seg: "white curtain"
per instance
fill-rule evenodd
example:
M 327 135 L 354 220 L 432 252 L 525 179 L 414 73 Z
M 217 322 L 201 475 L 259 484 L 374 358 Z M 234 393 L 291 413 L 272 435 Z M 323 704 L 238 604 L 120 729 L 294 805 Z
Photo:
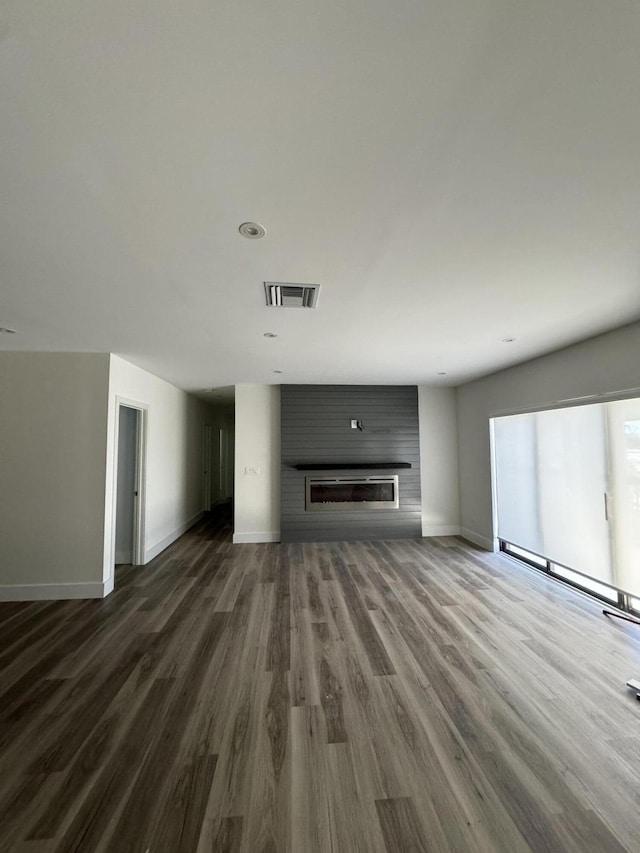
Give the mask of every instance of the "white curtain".
M 603 582 L 618 585 L 612 557 L 612 526 L 607 519 L 610 507 L 607 426 L 607 410 L 604 403 L 500 418 L 494 420 L 494 449 L 498 518 L 498 534 L 501 539 Z M 640 584 L 636 584 L 630 591 L 640 593 Z
M 613 536 L 613 551 L 617 586 L 640 597 L 640 398 L 607 404 L 607 417 L 610 469 L 610 514 Z M 636 609 L 640 609 L 640 601 L 631 602 Z

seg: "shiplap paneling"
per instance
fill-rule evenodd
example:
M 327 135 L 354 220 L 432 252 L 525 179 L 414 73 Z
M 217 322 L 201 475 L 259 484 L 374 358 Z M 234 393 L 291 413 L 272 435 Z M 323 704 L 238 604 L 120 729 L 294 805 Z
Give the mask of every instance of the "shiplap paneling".
M 333 541 L 421 537 L 420 463 L 417 388 L 413 386 L 310 386 L 284 385 L 281 389 L 281 542 Z M 354 476 L 398 473 L 400 509 L 392 510 L 305 512 L 305 477 L 310 474 L 314 476 L 349 476 L 349 470 L 305 472 L 292 467 L 302 463 L 373 463 L 386 461 L 409 462 L 412 468 L 393 471 L 353 470 Z M 351 430 L 351 419 L 362 420 L 365 430 Z

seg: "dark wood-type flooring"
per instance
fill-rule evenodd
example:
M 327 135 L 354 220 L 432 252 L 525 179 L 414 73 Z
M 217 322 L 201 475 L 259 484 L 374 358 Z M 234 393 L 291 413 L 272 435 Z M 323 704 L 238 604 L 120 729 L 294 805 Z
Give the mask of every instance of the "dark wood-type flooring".
M 626 678 L 640 675 L 640 628 L 604 618 L 598 604 L 503 556 L 483 554 L 456 538 L 348 544 L 232 545 L 227 517 L 220 513 L 197 526 L 146 567 L 119 570 L 115 592 L 107 600 L 0 604 L 0 850 L 15 853 L 224 853 L 353 853 L 581 851 L 640 851 L 640 704 L 624 686 Z

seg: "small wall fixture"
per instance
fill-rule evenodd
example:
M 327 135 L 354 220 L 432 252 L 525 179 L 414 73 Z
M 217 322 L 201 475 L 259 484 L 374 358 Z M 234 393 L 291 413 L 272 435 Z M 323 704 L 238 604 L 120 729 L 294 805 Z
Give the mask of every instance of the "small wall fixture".
M 244 222 L 239 227 L 239 233 L 247 239 L 260 239 L 266 235 L 266 229 L 261 225 L 254 222 Z

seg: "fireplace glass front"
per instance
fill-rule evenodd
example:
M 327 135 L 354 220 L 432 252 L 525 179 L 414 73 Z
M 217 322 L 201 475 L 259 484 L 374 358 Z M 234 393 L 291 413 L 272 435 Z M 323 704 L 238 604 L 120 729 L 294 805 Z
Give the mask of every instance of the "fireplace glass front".
M 399 505 L 398 484 L 398 475 L 372 477 L 306 477 L 306 501 L 305 506 L 307 511 L 342 511 L 381 509 L 397 509 Z

